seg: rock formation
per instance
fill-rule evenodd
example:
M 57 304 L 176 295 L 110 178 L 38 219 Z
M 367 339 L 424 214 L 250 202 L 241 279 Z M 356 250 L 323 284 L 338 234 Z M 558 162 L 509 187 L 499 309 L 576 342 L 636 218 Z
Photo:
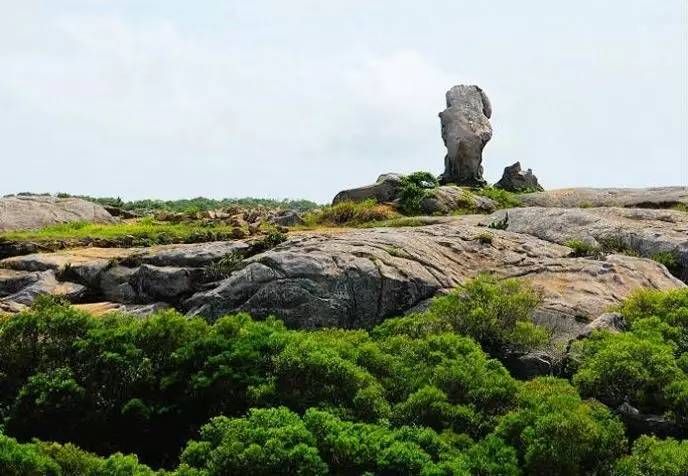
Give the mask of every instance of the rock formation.
M 557 207 L 571 208 L 576 207 L 615 207 L 638 208 L 670 208 L 674 206 L 681 206 L 688 207 L 688 187 L 682 186 L 672 187 L 626 188 L 571 188 L 551 190 L 529 194 L 525 194 L 520 197 L 524 206 Z
M 644 257 L 656 257 L 661 255 L 673 257 L 674 264 L 671 271 L 688 283 L 688 213 L 676 210 L 633 209 L 617 208 L 553 208 L 531 207 L 498 211 L 482 222 L 487 225 L 503 221 L 508 216 L 505 222 L 507 231 L 532 235 L 547 241 L 562 244 L 575 240 L 579 240 L 592 246 L 618 252 L 626 250 Z
M 100 205 L 77 198 L 57 198 L 52 196 L 36 195 L 18 195 L 0 198 L 0 232 L 25 229 L 34 229 L 56 224 L 77 221 L 83 221 L 99 223 L 111 223 L 116 220 Z
M 520 162 L 517 162 L 512 165 L 505 167 L 502 178 L 495 184 L 495 188 L 500 188 L 511 192 L 536 191 L 542 191 L 544 190 L 539 183 L 536 176 L 533 174 L 531 169 L 528 169 L 524 172 L 521 168 Z
M 441 122 L 441 134 L 448 152 L 445 158 L 445 171 L 440 177 L 440 182 L 444 184 L 450 183 L 468 186 L 485 186 L 486 182 L 483 177 L 482 158 L 482 151 L 487 142 L 491 139 L 492 129 L 489 120 L 492 112 L 490 102 L 485 93 L 478 86 L 459 85 L 451 88 L 446 94 L 447 108 L 439 114 Z
M 358 188 L 343 190 L 336 195 L 333 200 L 333 205 L 343 201 L 361 201 L 373 199 L 380 203 L 391 202 L 395 200 L 401 186 L 401 181 L 404 175 L 393 173 L 389 173 L 378 176 L 376 183 Z

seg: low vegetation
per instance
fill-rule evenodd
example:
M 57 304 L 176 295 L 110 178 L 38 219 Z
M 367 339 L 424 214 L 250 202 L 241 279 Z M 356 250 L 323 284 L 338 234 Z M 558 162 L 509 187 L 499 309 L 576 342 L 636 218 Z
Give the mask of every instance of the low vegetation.
M 133 201 L 124 201 L 119 198 L 103 197 L 99 198 L 80 195 L 71 195 L 61 192 L 57 197 L 73 197 L 85 199 L 105 206 L 109 206 L 142 213 L 161 211 L 190 214 L 211 210 L 235 207 L 247 209 L 262 208 L 274 209 L 278 208 L 303 212 L 319 207 L 317 203 L 303 199 L 293 200 L 286 199 L 280 200 L 247 197 L 245 198 L 235 198 L 213 199 L 202 197 L 166 201 L 154 199 L 148 199 Z
M 422 213 L 421 206 L 423 201 L 428 195 L 430 190 L 439 186 L 438 180 L 431 172 L 419 171 L 405 176 L 401 179 L 401 185 L 398 197 L 399 203 L 399 208 L 401 212 L 407 215 L 417 215 Z
M 518 194 L 490 186 L 487 186 L 479 189 L 471 190 L 474 194 L 488 198 L 495 202 L 498 208 L 512 208 L 522 206 L 522 201 L 518 198 Z
M 38 230 L 12 231 L 3 233 L 0 238 L 4 240 L 15 240 L 40 242 L 61 241 L 72 241 L 76 244 L 85 244 L 90 240 L 101 240 L 112 246 L 148 246 L 156 244 L 179 243 L 189 243 L 231 239 L 233 227 L 227 224 L 204 224 L 200 222 L 190 222 L 174 223 L 157 221 L 152 218 L 148 217 L 139 220 L 123 222 L 114 224 L 98 224 L 82 222 L 73 222 L 49 226 Z
M 370 199 L 361 202 L 345 201 L 329 206 L 325 206 L 304 215 L 304 220 L 306 227 L 327 226 L 353 226 L 393 219 L 400 216 L 390 205 L 379 204 L 374 200 Z
M 685 431 L 687 402 L 688 290 L 638 292 L 619 308 L 631 329 L 622 335 L 601 331 L 573 345 L 572 381 L 545 376 L 525 382 L 513 378 L 499 360 L 509 350 L 528 351 L 549 345 L 550 334 L 530 319 L 542 296 L 522 282 L 481 276 L 445 296 L 436 298 L 425 312 L 388 320 L 370 330 L 290 330 L 273 317 L 259 322 L 244 314 L 227 316 L 212 323 L 164 310 L 145 319 L 113 314 L 96 318 L 51 298 L 40 298 L 30 310 L 0 319 L 0 466 L 3 475 L 142 475 L 165 474 L 184 476 L 327 474 L 434 475 L 554 475 L 675 476 L 688 474 L 688 448 L 684 441 L 645 436 L 632 441 L 613 409 L 623 401 L 647 412 L 666 413 Z

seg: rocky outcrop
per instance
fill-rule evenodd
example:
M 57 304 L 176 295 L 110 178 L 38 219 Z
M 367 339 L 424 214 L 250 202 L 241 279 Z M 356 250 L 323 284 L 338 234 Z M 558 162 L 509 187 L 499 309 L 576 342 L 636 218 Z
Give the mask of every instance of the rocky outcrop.
M 258 317 L 275 315 L 294 327 L 370 327 L 387 317 L 401 314 L 439 291 L 449 289 L 481 272 L 492 272 L 499 276 L 526 279 L 544 290 L 546 298 L 538 313 L 538 321 L 551 327 L 564 338 L 573 338 L 585 324 L 637 288 L 669 289 L 684 286 L 654 261 L 624 256 L 611 256 L 604 260 L 568 257 L 570 249 L 526 235 L 494 230 L 490 240 L 480 239 L 486 228 L 457 224 L 441 224 L 416 228 L 376 229 L 359 230 L 333 234 L 304 234 L 273 249 L 244 261 L 241 267 L 213 289 L 198 293 L 186 302 L 191 314 L 199 314 L 212 319 L 225 314 L 246 311 Z
M 525 194 L 520 196 L 523 206 L 557 207 L 568 208 L 582 207 L 584 208 L 595 207 L 657 208 L 670 208 L 676 206 L 688 206 L 688 187 L 677 187 L 625 188 L 570 188 Z
M 506 230 L 535 236 L 544 240 L 560 244 L 578 240 L 607 252 L 630 252 L 645 257 L 661 259 L 681 279 L 688 282 L 688 213 L 671 210 L 609 208 L 549 208 L 534 207 L 499 210 L 483 221 L 486 225 L 503 222 L 506 226 Z M 673 265 L 667 262 L 673 259 Z
M 121 304 L 149 304 L 162 301 L 173 305 L 202 288 L 213 277 L 206 273 L 206 267 L 226 256 L 241 252 L 249 246 L 245 243 L 232 241 L 158 246 L 149 248 L 86 248 L 75 250 L 66 250 L 54 253 L 42 253 L 10 258 L 0 261 L 0 293 L 0 297 L 6 304 L 12 302 L 29 305 L 39 293 L 60 294 L 74 302 L 79 302 L 84 296 L 98 300 L 103 299 Z
M 447 148 L 447 154 L 445 158 L 445 170 L 440 179 L 440 183 L 473 186 L 485 186 L 486 182 L 483 177 L 482 156 L 483 148 L 492 137 L 492 129 L 489 120 L 492 113 L 491 104 L 485 93 L 478 86 L 459 85 L 451 88 L 446 94 L 446 109 L 440 114 L 442 138 Z
M 333 200 L 333 205 L 345 201 L 353 201 L 357 202 L 372 199 L 380 203 L 393 202 L 397 197 L 400 188 L 403 175 L 394 173 L 389 173 L 378 176 L 376 183 L 358 188 L 343 190 L 336 195 Z
M 527 191 L 531 192 L 544 190 L 539 183 L 537 178 L 530 169 L 523 171 L 519 162 L 517 162 L 512 165 L 505 167 L 502 178 L 494 185 L 498 188 L 513 192 L 522 192 Z
M 50 196 L 36 195 L 19 195 L 0 198 L 0 233 L 13 230 L 35 229 L 55 224 L 80 221 L 99 223 L 111 223 L 116 220 L 100 205 L 77 198 L 58 198 Z

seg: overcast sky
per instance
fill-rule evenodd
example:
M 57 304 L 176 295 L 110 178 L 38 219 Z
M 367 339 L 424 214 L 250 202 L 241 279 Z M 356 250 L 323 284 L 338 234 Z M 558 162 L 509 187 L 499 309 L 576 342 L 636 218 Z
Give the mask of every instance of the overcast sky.
M 544 187 L 688 185 L 688 2 L 684 0 L 578 0 L 574 1 L 376 0 L 203 0 L 0 0 L 0 194 L 19 192 L 63 192 L 127 198 L 236 197 L 240 196 L 301 197 L 326 202 L 340 189 L 370 183 L 383 172 L 442 171 L 444 152 L 437 113 L 444 108 L 444 92 L 455 83 L 478 84 L 492 100 L 494 137 L 484 151 L 485 176 L 491 182 L 498 180 L 505 165 L 518 161 L 534 170 Z

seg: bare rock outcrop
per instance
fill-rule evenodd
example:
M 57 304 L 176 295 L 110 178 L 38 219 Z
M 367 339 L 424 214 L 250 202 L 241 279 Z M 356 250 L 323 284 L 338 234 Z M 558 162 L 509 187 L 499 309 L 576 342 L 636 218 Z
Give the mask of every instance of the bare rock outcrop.
M 441 122 L 441 134 L 447 150 L 445 158 L 445 171 L 440 177 L 440 182 L 444 184 L 450 183 L 469 186 L 485 186 L 486 182 L 483 177 L 482 156 L 483 149 L 492 136 L 492 128 L 489 121 L 492 111 L 490 102 L 486 94 L 476 85 L 458 85 L 451 88 L 446 94 L 446 109 L 439 114 Z
M 0 232 L 15 230 L 34 229 L 57 224 L 78 221 L 101 223 L 111 223 L 116 220 L 100 205 L 77 198 L 59 198 L 51 196 L 35 195 L 19 195 L 0 198 Z
M 594 208 L 552 208 L 532 207 L 500 210 L 485 219 L 482 224 L 504 223 L 507 231 L 528 234 L 554 243 L 563 244 L 577 240 L 606 252 L 630 252 L 645 257 L 658 259 L 665 262 L 671 270 L 684 281 L 688 281 L 688 213 L 675 210 L 633 209 L 608 207 Z
M 333 198 L 333 204 L 345 201 L 355 201 L 355 202 L 373 199 L 380 203 L 391 202 L 397 198 L 402 182 L 403 175 L 394 173 L 388 173 L 379 176 L 376 182 L 373 184 L 351 189 L 341 191 Z
M 672 187 L 624 188 L 569 188 L 524 194 L 520 196 L 523 206 L 557 207 L 568 208 L 581 207 L 585 208 L 596 207 L 654 208 L 670 208 L 676 206 L 683 206 L 688 207 L 688 187 L 682 186 Z
M 537 178 L 530 169 L 523 171 L 519 162 L 517 162 L 512 165 L 505 167 L 502 177 L 495 185 L 496 188 L 500 188 L 512 192 L 520 192 L 527 191 L 531 192 L 544 190 L 542 186 L 539 183 Z
M 584 324 L 637 288 L 668 289 L 685 286 L 654 261 L 626 256 L 611 256 L 604 260 L 568 257 L 570 249 L 526 235 L 494 230 L 489 241 L 482 238 L 485 228 L 453 223 L 412 228 L 386 228 L 359 230 L 333 234 L 311 233 L 295 238 L 273 249 L 244 261 L 241 267 L 213 289 L 198 293 L 186 302 L 191 314 L 213 318 L 244 310 L 258 317 L 275 315 L 294 327 L 310 328 L 325 327 L 370 327 L 391 316 L 398 315 L 437 293 L 449 289 L 481 272 L 491 272 L 502 277 L 520 277 L 544 289 L 546 298 L 538 313 L 538 320 L 568 338 L 575 337 Z

